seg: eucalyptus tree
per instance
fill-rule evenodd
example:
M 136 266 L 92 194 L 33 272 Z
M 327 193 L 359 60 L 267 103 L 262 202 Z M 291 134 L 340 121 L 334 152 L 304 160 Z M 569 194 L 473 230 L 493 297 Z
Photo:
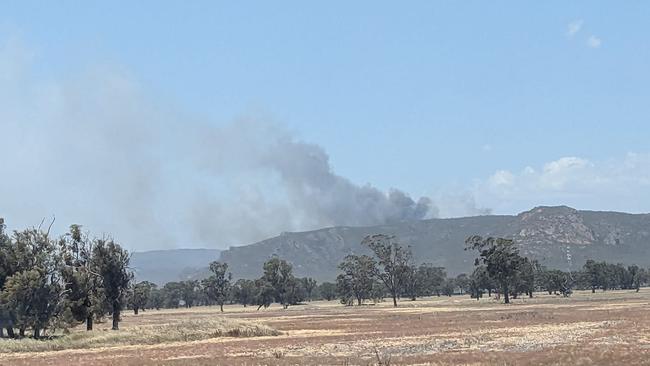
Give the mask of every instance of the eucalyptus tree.
M 467 238 L 466 243 L 466 250 L 478 250 L 479 256 L 475 261 L 475 266 L 485 265 L 488 275 L 497 282 L 504 296 L 504 301 L 506 304 L 510 302 L 510 290 L 525 260 L 520 254 L 513 240 L 502 238 L 489 237 L 485 238 L 475 235 Z
M 363 300 L 371 298 L 372 291 L 375 280 L 376 266 L 376 262 L 372 257 L 365 255 L 358 256 L 356 255 L 347 255 L 338 267 L 342 272 L 337 278 L 337 286 L 340 297 L 344 303 L 348 303 L 350 298 L 356 299 L 358 305 L 362 304 Z
M 202 286 L 209 300 L 213 301 L 220 306 L 220 311 L 223 312 L 223 305 L 228 298 L 231 290 L 231 286 L 232 274 L 228 270 L 228 264 L 226 263 L 215 261 L 209 265 L 212 275 L 202 281 Z
M 378 234 L 366 236 L 361 243 L 366 246 L 373 252 L 377 259 L 377 265 L 375 269 L 375 276 L 381 280 L 392 297 L 394 307 L 397 307 L 397 299 L 404 285 L 411 258 L 411 252 L 408 247 L 404 247 L 399 243 L 394 235 Z
M 89 331 L 93 329 L 93 319 L 103 314 L 102 310 L 104 299 L 101 289 L 102 285 L 102 278 L 98 273 L 94 272 L 92 267 L 93 241 L 89 239 L 87 235 L 83 233 L 80 225 L 72 224 L 68 233 L 59 239 L 59 247 L 62 253 L 63 261 L 61 271 L 66 291 L 66 302 L 74 321 L 87 323 L 85 328 Z
M 97 239 L 94 244 L 92 250 L 91 269 L 101 277 L 102 285 L 102 292 L 112 315 L 112 330 L 119 330 L 120 316 L 124 301 L 129 289 L 129 285 L 133 278 L 133 274 L 129 269 L 130 257 L 129 253 L 118 244 L 111 239 Z

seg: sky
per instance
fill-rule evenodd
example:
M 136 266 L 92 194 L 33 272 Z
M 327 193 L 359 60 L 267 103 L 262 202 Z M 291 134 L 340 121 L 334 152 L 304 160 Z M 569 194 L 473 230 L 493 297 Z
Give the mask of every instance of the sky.
M 133 2 L 3 2 L 0 13 L 0 212 L 12 230 L 55 218 L 58 233 L 74 222 L 95 233 L 109 233 L 132 250 L 196 247 L 224 248 L 253 242 L 287 231 L 306 230 L 335 225 L 371 225 L 412 219 L 490 214 L 516 214 L 539 205 L 567 205 L 580 209 L 650 213 L 650 4 L 646 2 L 450 2 L 414 1 L 407 4 L 377 1 L 308 3 L 302 2 L 137 1 Z

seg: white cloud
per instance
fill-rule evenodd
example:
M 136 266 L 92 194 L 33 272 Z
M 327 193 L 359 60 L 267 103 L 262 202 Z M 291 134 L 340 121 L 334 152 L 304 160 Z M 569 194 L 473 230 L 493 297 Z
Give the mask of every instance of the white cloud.
M 587 45 L 591 48 L 598 48 L 601 46 L 602 42 L 602 40 L 598 37 L 594 35 L 591 35 L 587 40 Z
M 506 187 L 514 185 L 515 176 L 511 172 L 504 170 L 499 170 L 492 175 L 488 180 L 489 184 L 493 187 L 497 188 L 498 187 Z
M 582 19 L 578 19 L 573 21 L 568 24 L 567 29 L 567 33 L 566 33 L 569 38 L 573 38 L 581 29 L 583 25 L 584 21 Z
M 478 183 L 474 193 L 478 203 L 492 208 L 499 213 L 511 213 L 525 210 L 538 205 L 567 205 L 582 209 L 615 210 L 633 212 L 650 212 L 650 153 L 642 154 L 630 153 L 621 158 L 599 161 L 593 161 L 578 157 L 565 157 L 543 164 L 541 169 L 525 168 L 520 172 L 512 172 L 508 170 L 500 170 Z

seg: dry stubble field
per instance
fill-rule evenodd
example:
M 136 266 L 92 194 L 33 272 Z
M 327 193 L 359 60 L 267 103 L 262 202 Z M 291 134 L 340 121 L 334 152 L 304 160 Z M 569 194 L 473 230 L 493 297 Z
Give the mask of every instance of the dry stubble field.
M 335 302 L 316 302 L 283 310 L 276 306 L 258 312 L 252 307 L 227 306 L 223 317 L 267 325 L 280 331 L 281 335 L 242 338 L 224 337 L 193 341 L 26 353 L 0 353 L 0 363 L 15 365 L 221 365 L 285 365 L 308 364 L 345 365 L 409 364 L 438 365 L 631 365 L 650 364 L 650 288 L 640 292 L 620 291 L 593 294 L 581 291 L 568 298 L 539 294 L 533 299 L 519 299 L 506 306 L 488 298 L 478 302 L 467 297 L 431 298 L 415 301 L 402 301 L 399 308 L 391 308 L 389 301 L 375 306 L 345 307 Z M 200 308 L 148 311 L 139 315 L 125 314 L 122 325 L 123 333 L 134 327 L 144 327 L 207 320 L 213 321 L 222 316 L 216 308 Z M 111 332 L 100 328 L 95 332 Z

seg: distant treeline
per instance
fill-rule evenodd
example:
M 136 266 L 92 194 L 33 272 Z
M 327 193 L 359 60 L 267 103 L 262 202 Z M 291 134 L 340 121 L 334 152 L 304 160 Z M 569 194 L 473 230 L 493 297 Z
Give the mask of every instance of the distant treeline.
M 348 306 L 379 302 L 389 297 L 395 307 L 399 298 L 414 300 L 424 296 L 447 296 L 466 294 L 476 299 L 494 294 L 508 303 L 511 297 L 532 296 L 537 290 L 568 297 L 574 289 L 604 290 L 619 289 L 637 290 L 648 283 L 648 270 L 639 267 L 588 260 L 580 270 L 570 272 L 545 268 L 536 261 L 520 255 L 517 246 L 509 239 L 473 236 L 466 240 L 466 250 L 476 251 L 477 256 L 472 273 L 449 277 L 444 268 L 425 263 L 415 265 L 409 246 L 400 245 L 396 237 L 382 234 L 368 236 L 361 242 L 373 255 L 349 255 L 338 265 L 340 272 L 335 283 L 325 282 L 319 284 L 314 279 L 294 277 L 291 264 L 275 256 L 262 265 L 263 275 L 257 279 L 239 279 L 234 281 L 226 263 L 214 262 L 210 264 L 211 275 L 206 279 L 170 282 L 161 287 L 149 282 L 135 282 L 129 266 L 130 254 L 109 237 L 96 238 L 84 233 L 79 225 L 72 225 L 68 233 L 52 239 L 48 228 L 39 227 L 6 233 L 4 220 L 0 218 L 0 336 L 15 338 L 25 337 L 28 330 L 36 338 L 82 323 L 91 331 L 95 321 L 103 321 L 108 314 L 112 317 L 112 329 L 118 330 L 122 309 L 132 309 L 136 315 L 140 310 L 215 305 L 238 304 L 260 308 L 279 302 L 284 308 L 313 300 L 338 300 Z
M 161 287 L 144 281 L 138 285 L 147 287 L 145 299 L 139 302 L 146 308 L 157 309 L 184 306 L 236 304 L 247 306 L 267 307 L 274 302 L 287 306 L 313 300 L 329 300 L 339 299 L 344 305 L 361 305 L 368 302 L 377 303 L 388 297 L 395 301 L 400 298 L 413 300 L 426 296 L 448 296 L 465 294 L 477 299 L 495 294 L 499 297 L 503 296 L 505 302 L 523 295 L 532 297 L 534 292 L 542 291 L 568 297 L 574 289 L 585 290 L 637 289 L 648 284 L 648 270 L 634 265 L 630 266 L 587 260 L 581 270 L 567 271 L 546 268 L 534 260 L 521 256 L 513 241 L 501 238 L 470 237 L 467 241 L 467 250 L 477 250 L 478 254 L 473 272 L 452 277 L 447 276 L 445 268 L 426 263 L 415 265 L 409 248 L 401 245 L 394 236 L 376 235 L 365 238 L 362 243 L 372 250 L 373 255 L 347 255 L 339 265 L 340 272 L 335 283 L 328 282 L 318 283 L 311 278 L 298 278 L 292 275 L 292 266 L 282 259 L 273 258 L 264 264 L 262 277 L 255 280 L 240 279 L 232 282 L 225 263 L 215 262 L 211 264 L 212 276 L 202 281 L 194 280 L 168 283 Z

